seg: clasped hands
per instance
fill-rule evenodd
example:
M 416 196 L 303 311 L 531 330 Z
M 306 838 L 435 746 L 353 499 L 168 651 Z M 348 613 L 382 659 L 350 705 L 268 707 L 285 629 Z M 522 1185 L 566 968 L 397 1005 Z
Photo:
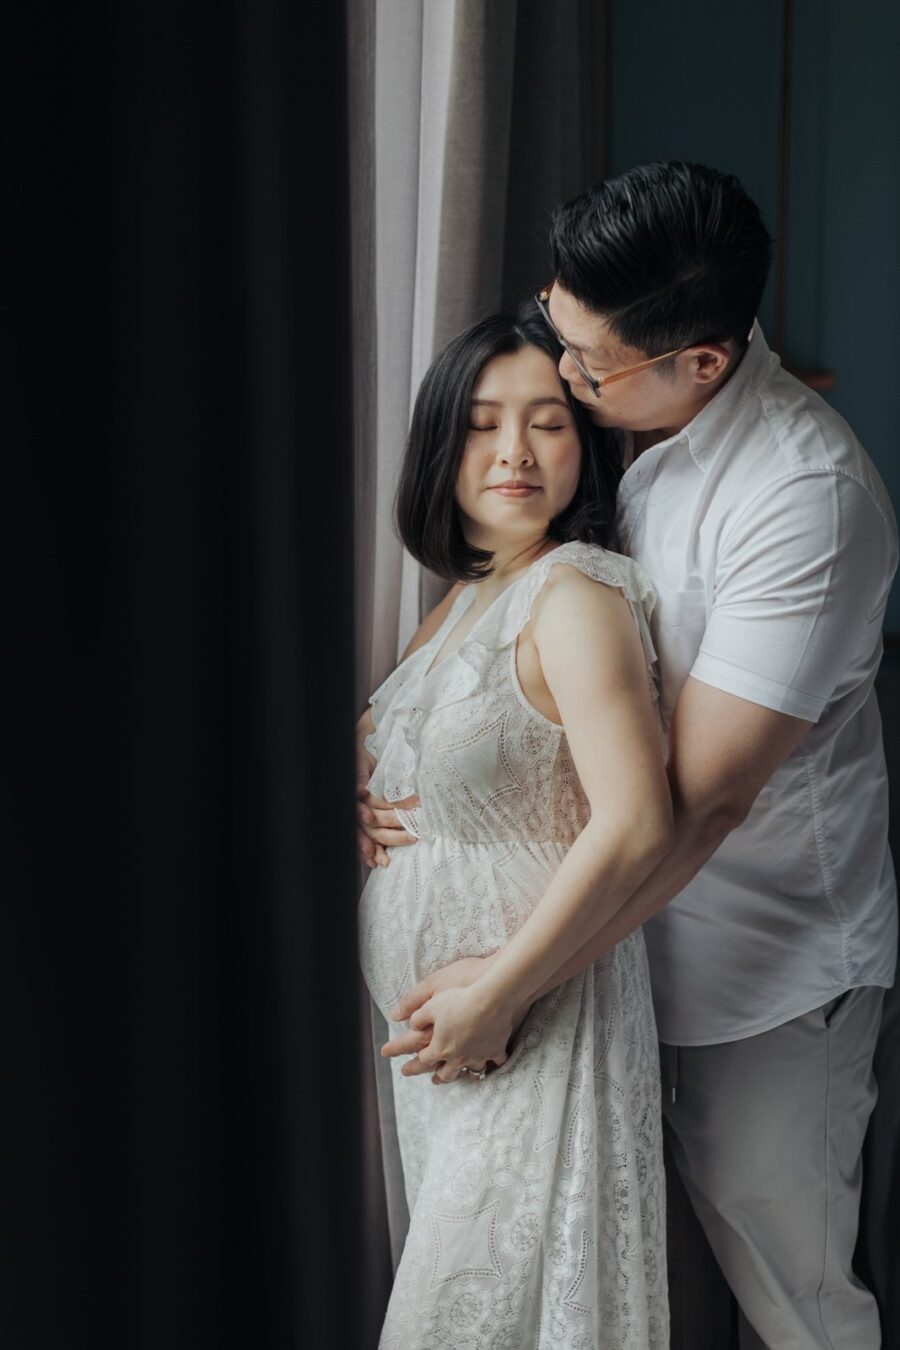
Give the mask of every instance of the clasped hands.
M 512 1008 L 485 997 L 478 989 L 479 980 L 495 959 L 495 955 L 466 957 L 434 972 L 404 993 L 397 1006 L 389 1012 L 393 1022 L 408 1022 L 408 1030 L 392 1038 L 380 1049 L 383 1057 L 412 1056 L 400 1069 L 404 1077 L 432 1073 L 432 1082 L 438 1085 L 456 1080 L 466 1068 L 476 1074 L 492 1064 L 499 1067 L 509 1057 L 510 1043 L 527 1014 L 529 1005 Z M 369 867 L 390 865 L 387 848 L 415 845 L 417 839 L 399 827 L 392 808 L 412 809 L 420 804 L 416 796 L 393 804 L 375 797 L 365 788 L 366 779 L 358 783 L 358 845 L 361 858 Z

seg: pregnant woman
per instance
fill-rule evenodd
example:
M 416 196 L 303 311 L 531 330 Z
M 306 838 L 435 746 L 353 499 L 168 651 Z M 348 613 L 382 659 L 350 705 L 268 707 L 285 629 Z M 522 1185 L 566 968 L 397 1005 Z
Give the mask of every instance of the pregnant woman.
M 398 496 L 398 525 L 405 545 L 424 566 L 463 585 L 438 628 L 376 691 L 359 727 L 375 765 L 367 789 L 387 801 L 418 800 L 400 815 L 415 843 L 390 849 L 368 877 L 359 910 L 360 958 L 368 988 L 395 1036 L 405 1030 L 389 1017 L 401 994 L 431 971 L 460 958 L 498 953 L 488 970 L 466 988 L 442 991 L 429 1002 L 432 1045 L 445 1047 L 435 1083 L 392 1062 L 397 1131 L 411 1221 L 379 1344 L 386 1350 L 665 1350 L 668 1342 L 657 1044 L 642 934 L 638 931 L 599 962 L 544 995 L 540 987 L 614 914 L 670 846 L 671 812 L 651 675 L 650 584 L 637 565 L 610 550 L 616 480 L 604 442 L 559 379 L 553 340 L 538 317 L 492 316 L 456 338 L 434 362 L 419 391 Z M 486 1011 L 510 1030 L 506 1053 L 462 1063 L 452 1053 L 454 1028 L 476 1027 Z

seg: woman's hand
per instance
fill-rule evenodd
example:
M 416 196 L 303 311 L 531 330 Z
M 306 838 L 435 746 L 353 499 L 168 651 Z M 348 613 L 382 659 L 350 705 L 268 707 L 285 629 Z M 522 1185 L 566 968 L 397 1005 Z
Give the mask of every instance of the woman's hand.
M 508 1059 L 508 1047 L 515 1029 L 512 1010 L 486 1006 L 476 983 L 468 987 L 442 990 L 415 1012 L 409 1020 L 411 1030 L 419 1032 L 430 1031 L 430 1042 L 417 1053 L 417 1064 L 412 1062 L 403 1066 L 400 1072 L 407 1076 L 432 1071 L 435 1084 L 452 1082 L 458 1077 L 463 1066 L 479 1073 L 490 1061 L 499 1066 Z
M 390 1012 L 391 1020 L 397 1023 L 406 1021 L 437 992 L 444 989 L 466 987 L 475 981 L 491 966 L 495 953 L 484 957 L 475 956 L 461 959 L 433 972 L 403 994 L 399 1002 Z M 429 1026 L 419 1030 L 408 1030 L 389 1040 L 381 1049 L 381 1054 L 386 1057 L 394 1057 L 405 1054 L 414 1055 L 431 1041 L 431 1030 Z M 425 1072 L 425 1068 L 419 1066 L 418 1060 L 414 1059 L 401 1070 L 407 1075 Z
M 394 807 L 410 810 L 420 805 L 420 799 L 415 795 L 397 802 L 387 802 L 358 787 L 357 792 L 357 843 L 359 858 L 370 867 L 390 865 L 387 847 L 402 847 L 417 843 L 417 839 L 399 826 Z
M 451 1029 L 451 1022 L 443 1018 L 439 1021 L 436 1014 L 452 1012 L 446 1006 L 451 1000 L 439 1001 L 438 995 L 467 991 L 490 967 L 497 955 L 463 958 L 429 975 L 406 993 L 391 1014 L 394 1021 L 408 1020 L 410 1029 L 386 1043 L 380 1052 L 387 1057 L 406 1055 L 414 1056 L 400 1069 L 403 1076 L 414 1076 L 433 1071 L 435 1083 L 449 1082 L 456 1078 L 463 1066 L 479 1072 L 489 1060 L 499 1065 L 508 1057 L 509 1043 L 528 1013 L 531 1004 L 526 1004 L 507 1016 L 482 1008 L 483 1001 L 476 998 L 468 1009 L 463 1004 L 463 1011 L 469 1018 L 468 1026 L 453 1023 L 454 1033 L 460 1037 L 460 1044 L 455 1046 L 457 1064 L 449 1066 L 441 1061 L 446 1060 L 444 1039 L 433 1045 L 434 1035 L 445 1036 Z M 492 1053 L 481 1053 L 484 1037 Z

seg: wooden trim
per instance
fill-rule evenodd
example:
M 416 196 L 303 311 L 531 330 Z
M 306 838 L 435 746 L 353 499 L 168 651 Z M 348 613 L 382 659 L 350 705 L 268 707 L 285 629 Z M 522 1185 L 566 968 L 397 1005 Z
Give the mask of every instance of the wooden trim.
M 810 369 L 798 368 L 785 364 L 785 369 L 806 385 L 817 392 L 831 392 L 837 387 L 837 377 L 834 371 L 826 369 Z
M 777 242 L 778 247 L 775 310 L 775 350 L 780 354 L 784 354 L 786 329 L 788 235 L 789 223 L 789 193 L 792 59 L 793 39 L 793 0 L 783 0 L 781 92 L 779 124 Z

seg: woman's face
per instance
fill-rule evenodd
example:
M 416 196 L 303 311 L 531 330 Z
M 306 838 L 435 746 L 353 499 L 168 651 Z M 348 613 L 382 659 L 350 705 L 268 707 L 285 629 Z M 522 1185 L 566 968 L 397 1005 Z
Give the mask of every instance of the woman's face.
M 516 352 L 494 357 L 483 369 L 475 385 L 470 412 L 470 430 L 456 484 L 456 500 L 460 509 L 464 533 L 469 543 L 495 551 L 506 544 L 526 544 L 544 537 L 549 522 L 569 505 L 576 492 L 580 471 L 581 447 L 573 416 L 565 397 L 555 361 L 537 347 L 527 346 Z

